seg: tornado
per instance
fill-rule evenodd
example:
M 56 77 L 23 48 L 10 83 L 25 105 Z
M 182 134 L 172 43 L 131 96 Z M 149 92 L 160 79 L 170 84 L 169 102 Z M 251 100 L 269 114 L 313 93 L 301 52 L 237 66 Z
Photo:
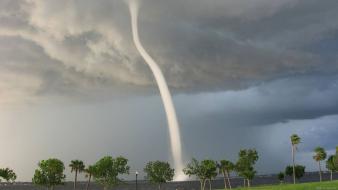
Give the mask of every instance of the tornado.
M 181 181 L 187 179 L 183 173 L 183 164 L 181 142 L 180 136 L 179 125 L 177 119 L 176 113 L 172 99 L 172 97 L 165 79 L 161 70 L 158 64 L 154 60 L 147 52 L 142 45 L 140 41 L 138 30 L 138 12 L 139 8 L 138 4 L 135 0 L 131 0 L 129 3 L 129 8 L 131 17 L 132 33 L 134 43 L 138 51 L 141 55 L 147 64 L 150 68 L 154 76 L 159 89 L 165 110 L 166 115 L 168 124 L 170 138 L 171 150 L 173 157 L 175 172 L 176 173 L 174 179 L 176 181 Z

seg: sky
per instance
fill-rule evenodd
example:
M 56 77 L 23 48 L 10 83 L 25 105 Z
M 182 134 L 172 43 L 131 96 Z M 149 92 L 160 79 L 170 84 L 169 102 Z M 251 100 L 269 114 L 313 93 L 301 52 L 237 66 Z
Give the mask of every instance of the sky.
M 256 168 L 259 174 L 268 174 L 282 171 L 291 161 L 290 134 L 297 133 L 302 139 L 295 162 L 306 165 L 307 172 L 318 169 L 312 158 L 314 148 L 322 145 L 331 155 L 338 144 L 338 0 L 319 1 L 315 0 L 184 0 L 141 0 L 139 14 L 139 30 L 142 43 L 162 69 L 172 93 L 180 125 L 185 164 L 193 157 L 200 159 L 228 159 L 236 162 L 238 150 L 245 148 L 256 148 L 260 156 Z M 128 7 L 124 0 L 0 0 L 0 142 L 1 148 L 0 167 L 14 168 L 19 181 L 30 181 L 39 161 L 53 157 L 63 160 L 67 167 L 71 159 L 81 159 L 87 164 L 92 164 L 105 155 L 117 156 L 122 155 L 128 158 L 132 174 L 137 170 L 141 173 L 146 162 L 153 160 L 162 160 L 172 162 L 166 119 L 162 103 L 152 74 L 133 44 Z M 70 168 L 66 167 L 67 179 L 71 180 Z

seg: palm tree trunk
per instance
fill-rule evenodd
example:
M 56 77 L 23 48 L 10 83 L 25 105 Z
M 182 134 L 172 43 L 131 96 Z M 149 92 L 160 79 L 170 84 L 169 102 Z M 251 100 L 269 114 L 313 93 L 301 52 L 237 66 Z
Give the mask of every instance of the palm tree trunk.
M 231 188 L 230 175 L 228 171 L 226 172 L 227 176 L 227 179 L 230 190 L 232 187 Z
M 89 188 L 89 187 L 91 179 L 91 174 L 89 174 L 88 183 L 87 181 L 86 190 L 90 189 Z
M 293 183 L 295 184 L 296 183 L 295 172 L 295 160 L 294 156 L 295 158 L 294 151 L 294 145 L 292 145 L 292 155 L 293 169 Z
M 77 174 L 78 172 L 76 168 L 75 172 L 75 176 L 74 185 L 74 190 L 76 189 L 77 178 Z
M 223 171 L 223 173 L 224 185 L 225 189 L 227 189 L 227 185 L 226 182 L 227 184 L 226 180 L 226 176 L 225 173 L 227 173 Z
M 320 161 L 318 161 L 319 171 L 320 183 L 322 180 L 321 167 Z

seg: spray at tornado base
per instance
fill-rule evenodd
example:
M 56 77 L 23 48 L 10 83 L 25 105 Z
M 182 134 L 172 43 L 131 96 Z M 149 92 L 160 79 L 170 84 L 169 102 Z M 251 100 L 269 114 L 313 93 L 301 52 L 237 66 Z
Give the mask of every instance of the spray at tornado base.
M 176 113 L 168 86 L 162 72 L 157 63 L 153 59 L 146 51 L 143 47 L 140 41 L 138 31 L 138 11 L 139 7 L 137 0 L 132 0 L 128 2 L 131 16 L 132 32 L 134 44 L 141 55 L 150 68 L 153 73 L 159 89 L 164 106 L 167 118 L 169 130 L 171 149 L 173 157 L 175 170 L 176 174 L 174 180 L 179 181 L 185 180 L 186 178 L 182 171 L 183 167 L 183 162 L 182 155 L 180 134 L 178 121 L 177 120 Z

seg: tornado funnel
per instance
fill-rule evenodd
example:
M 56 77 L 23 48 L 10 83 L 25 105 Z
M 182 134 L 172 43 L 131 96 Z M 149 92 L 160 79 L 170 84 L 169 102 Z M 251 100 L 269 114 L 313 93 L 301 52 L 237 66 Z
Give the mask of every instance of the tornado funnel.
M 170 138 L 171 150 L 173 157 L 175 170 L 176 174 L 174 178 L 175 181 L 181 181 L 185 179 L 185 175 L 183 173 L 183 164 L 181 143 L 179 125 L 177 120 L 176 113 L 170 92 L 168 86 L 161 70 L 157 63 L 153 59 L 147 52 L 142 45 L 139 38 L 138 29 L 138 5 L 136 1 L 129 1 L 129 7 L 131 16 L 132 32 L 134 44 L 141 55 L 150 68 L 154 76 L 158 86 L 165 110 L 168 124 Z

